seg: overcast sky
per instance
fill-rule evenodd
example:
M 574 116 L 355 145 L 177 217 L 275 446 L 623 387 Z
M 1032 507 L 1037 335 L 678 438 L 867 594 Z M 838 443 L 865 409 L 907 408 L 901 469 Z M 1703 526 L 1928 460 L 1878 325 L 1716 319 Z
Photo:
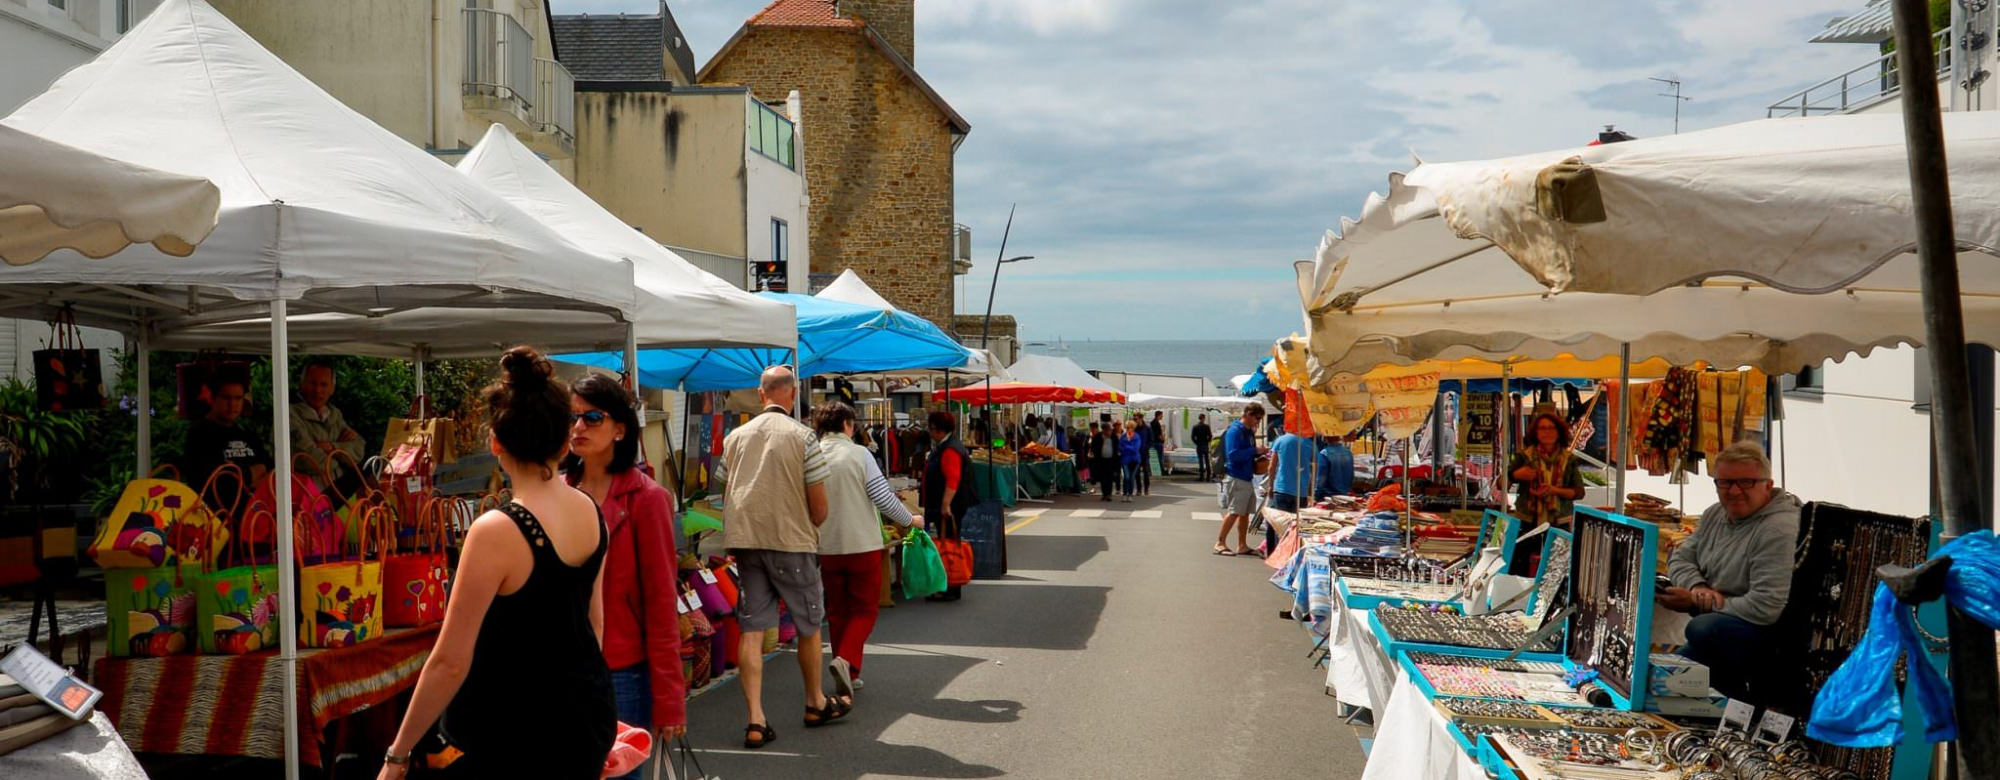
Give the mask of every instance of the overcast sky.
M 1035 255 L 1035 260 L 1005 267 L 994 311 L 1019 315 L 1024 337 L 1036 339 L 1270 339 L 1300 329 L 1300 313 L 1289 264 L 1310 255 L 1322 234 L 1418 155 L 1429 160 L 1478 159 L 1584 144 L 1606 123 L 1643 137 L 1672 132 L 1673 103 L 1648 76 L 1683 80 L 1682 131 L 1762 118 L 1767 103 L 1872 59 L 1868 45 L 1805 43 L 1827 19 L 1865 6 L 1865 0 L 1431 0 L 919 0 L 916 58 L 917 69 L 974 127 L 957 156 L 957 220 L 974 229 L 976 263 L 960 309 L 981 313 L 1009 203 L 1020 203 L 1007 255 Z M 670 4 L 702 65 L 766 0 L 679 0 Z M 652 0 L 551 0 L 556 13 L 652 12 Z

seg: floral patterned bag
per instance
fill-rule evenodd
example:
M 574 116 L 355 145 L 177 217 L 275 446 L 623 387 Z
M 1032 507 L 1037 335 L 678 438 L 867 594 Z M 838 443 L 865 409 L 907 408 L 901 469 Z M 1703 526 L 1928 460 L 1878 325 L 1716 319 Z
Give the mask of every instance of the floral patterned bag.
M 335 560 L 303 567 L 299 573 L 302 615 L 301 640 L 308 647 L 325 648 L 344 647 L 377 638 L 382 634 L 382 617 L 378 607 L 383 591 L 382 554 L 388 546 L 383 534 L 389 533 L 389 511 L 384 504 L 375 503 L 368 506 L 362 517 L 362 537 L 358 544 L 345 547 Z M 315 531 L 309 525 L 295 520 L 295 547 L 302 563 L 306 560 L 303 537 Z M 370 561 L 369 551 L 372 546 L 377 551 L 374 559 Z
M 138 479 L 129 484 L 112 517 L 127 518 L 122 524 L 107 522 L 90 550 L 105 571 L 108 654 L 113 657 L 159 657 L 193 651 L 197 621 L 194 579 L 230 537 L 227 527 L 208 510 L 204 500 L 223 479 L 236 479 L 241 493 L 241 472 L 236 466 L 225 465 L 209 478 L 200 495 L 188 490 L 178 479 Z
M 393 627 L 408 627 L 428 625 L 443 619 L 448 572 L 445 549 L 449 535 L 448 522 L 454 510 L 452 500 L 433 493 L 421 505 L 414 536 L 407 552 L 390 553 L 382 563 L 386 602 L 383 611 L 384 624 Z
M 240 546 L 231 546 L 226 556 L 231 565 L 218 571 L 207 571 L 194 577 L 195 631 L 203 654 L 243 654 L 277 646 L 278 641 L 278 570 L 275 565 L 258 566 L 255 555 L 245 554 L 240 557 L 248 563 L 236 565 Z M 239 526 L 243 535 L 250 538 L 273 535 L 276 522 L 271 513 L 262 507 L 252 507 Z

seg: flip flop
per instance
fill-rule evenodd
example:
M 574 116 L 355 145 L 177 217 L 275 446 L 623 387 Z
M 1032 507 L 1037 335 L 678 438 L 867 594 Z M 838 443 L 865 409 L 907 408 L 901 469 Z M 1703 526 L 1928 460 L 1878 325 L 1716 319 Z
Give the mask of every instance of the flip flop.
M 837 695 L 849 700 L 853 698 L 856 687 L 854 681 L 851 665 L 843 658 L 836 657 L 830 664 L 833 675 L 833 681 Z
M 1215 555 L 1227 557 L 1234 557 L 1236 553 L 1226 548 L 1219 547 L 1213 550 L 1213 554 Z
M 1245 549 L 1240 549 L 1233 553 L 1237 556 L 1259 557 L 1257 552 L 1255 550 Z

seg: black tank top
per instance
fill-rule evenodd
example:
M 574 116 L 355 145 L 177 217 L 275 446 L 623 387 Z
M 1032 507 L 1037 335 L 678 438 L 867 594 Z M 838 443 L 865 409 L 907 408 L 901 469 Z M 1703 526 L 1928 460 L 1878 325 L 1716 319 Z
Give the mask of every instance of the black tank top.
M 446 737 L 471 763 L 540 778 L 597 778 L 615 738 L 616 713 L 609 673 L 588 616 L 592 590 L 604 557 L 607 537 L 601 510 L 598 517 L 599 538 L 595 549 L 583 563 L 572 567 L 561 559 L 535 515 L 515 502 L 500 507 L 528 542 L 535 562 L 528 580 L 514 594 L 496 595 L 483 620 L 467 677 L 446 711 L 443 726 Z

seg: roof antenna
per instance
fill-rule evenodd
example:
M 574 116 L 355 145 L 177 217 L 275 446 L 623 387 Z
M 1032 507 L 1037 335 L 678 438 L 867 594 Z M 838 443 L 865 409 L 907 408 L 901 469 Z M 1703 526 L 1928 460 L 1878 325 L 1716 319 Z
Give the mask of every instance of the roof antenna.
M 1669 93 L 1656 93 L 1657 96 L 1674 98 L 1674 113 L 1673 132 L 1677 135 L 1680 116 L 1681 104 L 1694 99 L 1681 94 L 1682 81 L 1674 78 L 1654 77 L 1649 77 L 1649 80 L 1660 82 L 1669 86 L 1673 91 Z

